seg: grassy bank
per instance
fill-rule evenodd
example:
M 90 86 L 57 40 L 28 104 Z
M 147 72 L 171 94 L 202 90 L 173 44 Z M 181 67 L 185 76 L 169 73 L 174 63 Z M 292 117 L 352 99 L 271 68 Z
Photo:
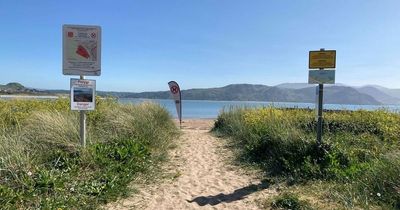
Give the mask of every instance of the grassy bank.
M 97 100 L 96 110 L 87 113 L 88 146 L 84 149 L 79 146 L 79 123 L 78 112 L 69 111 L 69 102 L 66 98 L 54 101 L 23 100 L 0 101 L 0 205 L 2 209 L 96 209 L 100 205 L 113 200 L 128 193 L 128 184 L 139 175 L 153 172 L 159 162 L 165 159 L 167 149 L 177 135 L 177 130 L 167 111 L 158 105 L 145 103 L 138 105 L 121 105 L 112 100 Z
M 383 111 L 350 111 L 330 112 L 324 114 L 324 131 L 323 142 L 320 146 L 316 141 L 316 124 L 314 111 L 307 110 L 263 108 L 261 109 L 238 109 L 226 110 L 220 114 L 213 129 L 217 134 L 228 137 L 238 151 L 238 157 L 240 161 L 256 165 L 265 171 L 268 177 L 278 178 L 286 183 L 286 190 L 273 201 L 266 202 L 267 206 L 286 208 L 285 206 L 275 206 L 279 203 L 287 204 L 291 202 L 295 203 L 302 199 L 314 203 L 317 209 L 322 208 L 369 208 L 400 209 L 400 131 L 400 115 Z M 307 204 L 305 209 L 311 208 Z

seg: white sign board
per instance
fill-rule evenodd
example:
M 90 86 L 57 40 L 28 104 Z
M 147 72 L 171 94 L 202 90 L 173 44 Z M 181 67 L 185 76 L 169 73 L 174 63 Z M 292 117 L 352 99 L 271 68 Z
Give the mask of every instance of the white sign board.
M 94 110 L 95 108 L 95 97 L 96 81 L 94 80 L 89 80 L 71 79 L 70 85 L 71 87 L 71 94 L 70 92 L 71 100 L 71 110 Z
M 63 75 L 68 75 L 99 76 L 101 73 L 101 28 L 98 26 L 67 25 L 63 25 Z
M 334 84 L 335 82 L 335 70 L 310 70 L 309 73 L 308 83 L 311 84 Z

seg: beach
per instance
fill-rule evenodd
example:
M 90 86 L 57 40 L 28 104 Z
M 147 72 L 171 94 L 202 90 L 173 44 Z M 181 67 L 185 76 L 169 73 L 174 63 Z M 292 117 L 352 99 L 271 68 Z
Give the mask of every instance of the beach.
M 234 164 L 232 151 L 227 148 L 226 140 L 215 137 L 210 131 L 215 120 L 209 119 L 201 120 L 189 119 L 182 122 L 182 134 L 178 141 L 178 146 L 171 151 L 169 162 L 165 164 L 166 173 L 174 174 L 173 178 L 163 180 L 159 183 L 150 185 L 134 186 L 139 188 L 138 194 L 134 194 L 129 197 L 107 205 L 106 209 L 259 209 L 258 200 L 266 197 L 270 194 L 276 194 L 275 190 L 260 182 L 260 175 L 258 171 L 253 171 L 245 170 L 241 167 Z

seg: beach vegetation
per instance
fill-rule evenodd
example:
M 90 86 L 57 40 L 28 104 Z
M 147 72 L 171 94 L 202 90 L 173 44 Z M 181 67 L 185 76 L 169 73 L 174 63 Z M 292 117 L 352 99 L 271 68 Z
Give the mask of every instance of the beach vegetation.
M 162 161 L 166 159 L 168 149 L 173 143 L 173 139 L 177 137 L 178 131 L 167 110 L 159 105 L 151 103 L 144 103 L 137 105 L 122 105 L 111 99 L 96 99 L 96 110 L 87 112 L 87 147 L 83 148 L 80 144 L 79 135 L 79 112 L 70 111 L 68 98 L 56 100 L 6 100 L 0 101 L 0 205 L 2 209 L 97 209 L 101 205 L 127 195 L 133 190 L 128 184 L 139 177 L 146 179 L 151 179 Z
M 324 126 L 323 141 L 320 143 L 316 141 L 316 124 L 315 111 L 306 109 L 284 109 L 268 107 L 263 108 L 235 108 L 227 109 L 220 113 L 213 129 L 216 134 L 228 138 L 237 151 L 237 157 L 240 162 L 255 165 L 265 172 L 266 176 L 277 177 L 284 181 L 289 189 L 305 189 L 299 193 L 306 195 L 311 193 L 307 190 L 311 185 L 322 186 L 314 190 L 320 193 L 311 195 L 324 199 L 337 201 L 344 208 L 370 208 L 377 206 L 387 209 L 400 209 L 400 136 L 400 114 L 384 110 L 370 111 L 328 111 L 324 113 Z M 315 185 L 316 182 L 324 182 L 319 184 Z

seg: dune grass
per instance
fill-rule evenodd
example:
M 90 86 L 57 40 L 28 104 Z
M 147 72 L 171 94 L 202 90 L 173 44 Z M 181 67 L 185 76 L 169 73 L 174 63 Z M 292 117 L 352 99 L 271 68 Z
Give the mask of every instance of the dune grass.
M 69 111 L 69 101 L 65 99 L 60 99 L 55 101 L 25 100 L 0 101 L 0 205 L 2 209 L 96 209 L 101 205 L 122 196 L 127 195 L 130 191 L 128 184 L 140 174 L 153 173 L 161 161 L 165 159 L 167 150 L 172 143 L 178 132 L 167 111 L 158 105 L 149 103 L 145 103 L 138 105 L 122 105 L 113 100 L 97 100 L 96 110 L 88 113 L 88 147 L 82 148 L 79 144 L 79 119 L 78 112 Z
M 243 108 L 224 110 L 219 116 L 213 129 L 217 134 L 228 137 L 238 150 L 238 159 L 243 162 L 257 165 L 266 172 L 267 176 L 276 177 L 286 181 L 287 189 L 284 193 L 289 192 L 299 193 L 300 197 L 310 197 L 320 199 L 322 204 L 326 204 L 326 200 L 332 201 L 334 206 L 339 205 L 338 209 L 345 208 L 373 208 L 400 209 L 400 131 L 400 115 L 382 110 L 376 111 L 335 111 L 324 113 L 324 135 L 322 144 L 316 143 L 316 125 L 315 114 L 313 110 L 262 108 L 257 109 Z M 308 189 L 313 188 L 313 193 Z M 272 205 L 277 201 L 271 201 Z M 317 209 L 322 207 L 317 205 Z

